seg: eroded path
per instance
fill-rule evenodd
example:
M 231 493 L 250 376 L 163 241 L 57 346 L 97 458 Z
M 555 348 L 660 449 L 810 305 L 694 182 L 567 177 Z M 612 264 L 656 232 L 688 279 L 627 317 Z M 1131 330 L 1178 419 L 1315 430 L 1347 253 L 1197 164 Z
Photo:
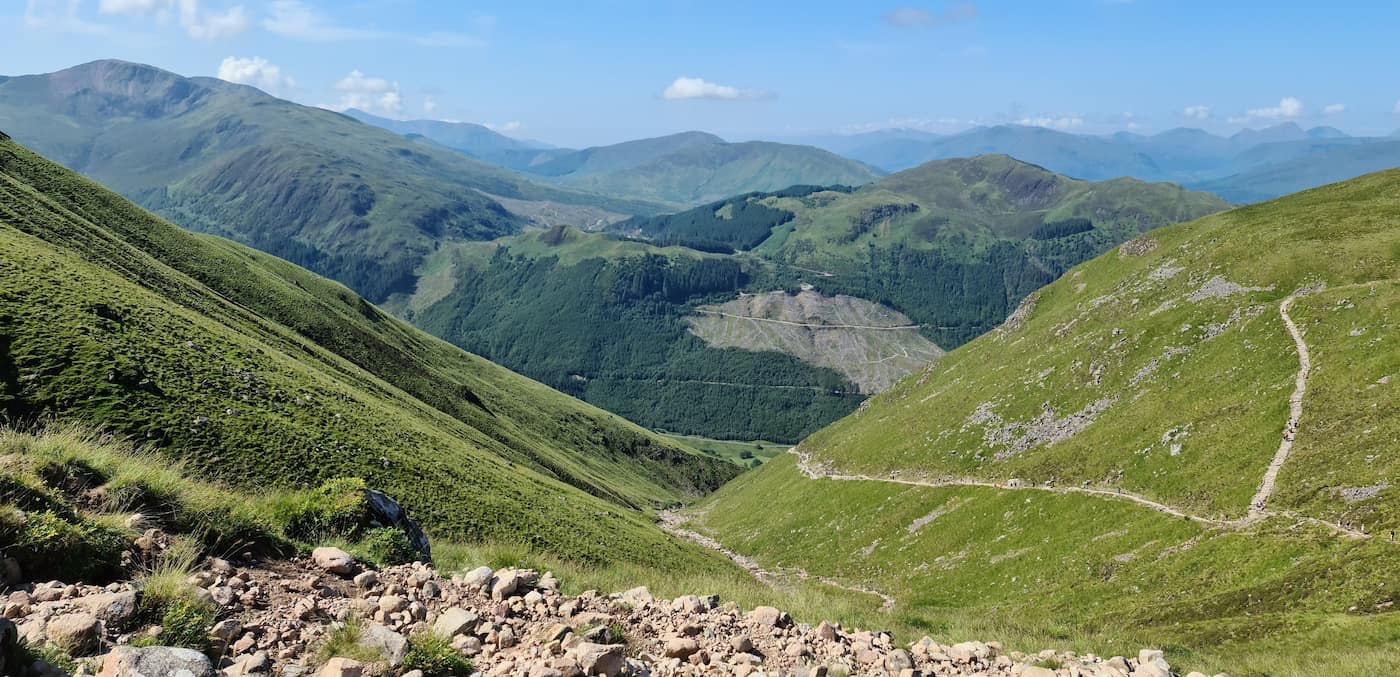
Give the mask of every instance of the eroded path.
M 884 477 L 856 474 L 844 474 L 814 463 L 810 454 L 794 447 L 788 451 L 798 457 L 798 470 L 807 478 L 839 481 L 871 481 L 931 488 L 970 486 L 1007 490 L 1026 490 L 1065 494 L 1083 494 L 1133 502 L 1162 513 L 1212 527 L 1230 529 L 1244 529 L 1271 515 L 1324 528 L 1344 537 L 1370 539 L 1370 534 L 1311 517 L 1267 510 L 1267 503 L 1275 488 L 1277 477 L 1291 452 L 1304 409 L 1307 381 L 1311 371 L 1311 360 L 1306 341 L 1288 311 L 1300 296 L 1325 288 L 1300 290 L 1282 300 L 1278 307 L 1282 321 L 1294 343 L 1299 361 L 1299 368 L 1295 376 L 1295 388 L 1290 398 L 1289 419 L 1279 446 L 1265 473 L 1245 515 L 1235 519 L 1223 520 L 1196 515 L 1141 495 L 1119 489 L 1072 486 L 1037 485 L 1032 483 L 1001 483 L 965 478 L 954 478 L 927 480 L 902 478 L 893 473 Z M 1369 286 L 1371 282 L 1346 285 L 1332 290 Z
M 794 576 L 802 580 L 815 580 L 826 585 L 851 592 L 876 596 L 882 599 L 882 609 L 887 611 L 893 609 L 896 600 L 892 596 L 869 587 L 845 584 L 831 578 L 813 575 L 802 569 L 792 569 L 783 574 L 765 569 L 752 559 L 727 548 L 714 539 L 694 531 L 685 528 L 686 518 L 671 510 L 662 510 L 658 515 L 660 527 L 672 535 L 692 541 L 703 547 L 724 555 L 737 565 L 749 572 L 756 580 L 776 589 L 791 590 L 783 580 L 786 575 Z

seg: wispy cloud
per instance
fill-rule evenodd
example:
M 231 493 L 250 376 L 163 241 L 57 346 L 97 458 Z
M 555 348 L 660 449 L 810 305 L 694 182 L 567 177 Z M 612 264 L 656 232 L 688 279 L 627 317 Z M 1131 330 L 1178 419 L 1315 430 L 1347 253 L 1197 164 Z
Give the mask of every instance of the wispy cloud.
M 29 29 L 44 30 L 78 35 L 95 36 L 107 35 L 111 32 L 109 26 L 84 20 L 79 14 L 80 4 L 79 0 L 27 0 L 24 17 L 25 27 Z
M 701 99 L 721 101 L 736 101 L 764 99 L 773 97 L 771 93 L 759 90 L 742 89 L 730 86 L 713 83 L 700 78 L 682 76 L 675 79 L 662 93 L 662 98 L 668 100 L 678 100 Z
M 1400 115 L 1400 100 L 1398 100 L 1395 105 L 1392 111 L 1393 115 L 1394 114 Z
M 524 125 L 519 121 L 511 121 L 499 124 L 491 123 L 482 123 L 482 125 L 493 131 L 502 134 L 509 135 L 517 133 L 524 129 Z
M 1334 103 L 1326 106 L 1322 109 L 1323 115 L 1335 115 L 1343 113 L 1346 109 L 1346 105 L 1341 103 Z
M 1085 123 L 1083 116 L 1076 114 L 1052 116 L 1047 115 L 1023 117 L 1017 120 L 1015 124 L 1026 126 L 1039 127 L 1063 131 L 1067 131 L 1083 127 Z
M 270 32 L 290 38 L 318 42 L 353 40 L 368 40 L 388 38 L 392 35 L 383 31 L 342 26 L 299 0 L 277 0 L 271 5 L 270 14 L 262 23 L 263 27 Z
M 1246 112 L 1245 116 L 1231 118 L 1229 122 L 1236 123 L 1265 122 L 1273 121 L 1294 120 L 1302 117 L 1305 108 L 1303 102 L 1295 97 L 1286 97 L 1281 99 L 1278 106 L 1252 109 Z
M 348 75 L 336 83 L 334 88 L 341 96 L 339 103 L 321 106 L 332 110 L 343 111 L 351 108 L 392 117 L 401 116 L 403 109 L 403 102 L 398 83 L 381 78 L 367 76 L 359 70 L 352 70 Z
M 253 86 L 268 92 L 276 93 L 294 88 L 296 83 L 292 78 L 283 74 L 280 67 L 261 57 L 242 58 L 229 56 L 222 61 L 217 72 L 217 77 L 225 81 Z
M 1182 114 L 1184 117 L 1196 120 L 1206 120 L 1210 118 L 1212 113 L 1211 107 L 1206 105 L 1192 105 L 1183 109 Z
M 925 28 L 973 20 L 977 17 L 978 11 L 976 5 L 969 3 L 958 3 L 948 6 L 943 12 L 937 12 L 915 7 L 902 7 L 894 10 L 884 16 L 884 20 L 887 25 L 898 28 Z
M 249 28 L 251 24 L 243 5 L 234 5 L 221 10 L 201 9 L 198 0 L 99 0 L 98 12 L 105 15 L 154 16 L 158 23 L 167 24 L 174 18 L 189 37 L 199 40 L 214 40 L 228 38 L 241 34 Z

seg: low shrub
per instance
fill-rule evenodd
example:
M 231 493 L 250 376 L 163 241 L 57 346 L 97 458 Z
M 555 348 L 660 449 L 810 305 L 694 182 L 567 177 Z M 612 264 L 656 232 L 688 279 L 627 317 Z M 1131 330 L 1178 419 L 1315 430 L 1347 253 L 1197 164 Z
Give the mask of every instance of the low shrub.
M 418 558 L 418 554 L 406 535 L 401 530 L 394 528 L 375 528 L 368 532 L 357 549 L 362 558 L 380 567 L 390 566 L 412 562 Z
M 34 572 L 45 571 L 48 576 L 62 580 L 104 581 L 120 574 L 121 555 L 127 545 L 124 535 L 116 530 L 78 518 L 71 521 L 51 511 L 28 513 L 11 510 L 0 516 L 0 549 L 18 561 L 23 571 Z
M 209 634 L 217 617 L 217 609 L 211 605 L 200 603 L 192 599 L 178 598 L 165 605 L 161 620 L 162 631 L 157 639 L 159 645 L 189 648 L 208 653 L 211 648 Z
M 366 483 L 360 478 L 339 478 L 327 481 L 315 490 L 304 494 L 286 496 L 274 509 L 275 519 L 281 523 L 285 534 L 290 538 L 306 542 L 317 542 L 336 537 L 355 539 L 362 535 L 367 519 Z
M 403 667 L 404 671 L 421 670 L 426 677 L 465 677 L 473 673 L 472 663 L 451 646 L 449 641 L 429 632 L 420 632 L 410 637 L 410 646 L 404 660 Z

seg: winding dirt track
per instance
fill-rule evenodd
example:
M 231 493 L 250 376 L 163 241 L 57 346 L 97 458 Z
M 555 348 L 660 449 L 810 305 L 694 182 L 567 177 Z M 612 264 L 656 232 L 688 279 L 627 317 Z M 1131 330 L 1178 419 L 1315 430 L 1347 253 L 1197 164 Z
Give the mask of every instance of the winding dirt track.
M 1301 290 L 1283 299 L 1278 307 L 1281 318 L 1295 346 L 1299 361 L 1294 390 L 1290 397 L 1289 420 L 1285 425 L 1286 433 L 1264 475 L 1245 515 L 1237 519 L 1223 520 L 1194 515 L 1138 494 L 1109 488 L 1042 486 L 1026 483 L 1007 484 L 965 478 L 929 480 L 903 478 L 894 473 L 883 477 L 855 474 L 844 474 L 816 464 L 809 453 L 794 447 L 787 450 L 798 458 L 797 468 L 806 478 L 814 480 L 879 482 L 910 486 L 932 488 L 971 486 L 1013 491 L 1039 491 L 1064 494 L 1081 494 L 1133 502 L 1168 515 L 1189 520 L 1209 527 L 1234 530 L 1244 529 L 1270 516 L 1275 516 L 1325 528 L 1342 537 L 1369 540 L 1372 535 L 1322 520 L 1285 511 L 1269 511 L 1267 505 L 1274 491 L 1278 475 L 1290 455 L 1304 409 L 1307 381 L 1311 371 L 1311 358 L 1304 337 L 1287 311 L 1299 296 L 1309 292 Z M 773 573 L 764 570 L 752 560 L 727 549 L 712 539 L 680 527 L 685 519 L 666 510 L 662 515 L 662 527 L 673 534 L 682 536 L 727 556 L 761 581 L 773 585 Z M 835 587 L 880 596 L 887 610 L 893 608 L 895 601 L 888 595 L 872 589 L 841 584 L 829 579 L 811 576 L 804 571 L 797 570 L 798 577 L 815 579 Z M 1370 282 L 1347 285 L 1330 290 L 1335 291 L 1351 287 L 1370 286 Z

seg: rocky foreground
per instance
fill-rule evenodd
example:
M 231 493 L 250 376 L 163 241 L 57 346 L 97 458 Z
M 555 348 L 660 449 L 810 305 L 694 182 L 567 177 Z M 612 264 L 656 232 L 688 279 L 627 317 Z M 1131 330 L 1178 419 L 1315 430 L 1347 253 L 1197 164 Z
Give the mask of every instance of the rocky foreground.
M 139 622 L 140 592 L 131 582 L 101 587 L 50 582 L 13 587 L 5 602 L 0 626 L 8 661 L 3 674 L 64 674 L 51 664 L 17 665 L 16 632 L 29 647 L 54 646 L 77 658 L 74 673 L 115 677 L 297 675 L 332 677 L 371 675 L 424 676 L 404 666 L 412 643 L 432 632 L 469 659 L 476 674 L 551 677 L 594 675 L 723 675 L 748 676 L 927 675 L 1163 677 L 1173 674 L 1159 651 L 1145 650 L 1130 658 L 1047 652 L 1031 655 L 1004 651 L 998 643 L 964 642 L 945 646 L 927 638 L 901 648 L 886 633 L 855 630 L 824 622 L 814 626 L 795 623 L 781 610 L 763 606 L 746 612 L 713 596 L 686 595 L 672 600 L 656 599 L 643 587 L 616 594 L 563 595 L 556 577 L 529 570 L 480 568 L 448 577 L 421 563 L 371 571 L 340 550 L 319 548 L 312 558 L 241 566 L 216 558 L 188 580 L 194 594 L 222 610 L 210 634 L 216 660 L 190 649 L 142 646 L 162 630 Z M 329 655 L 324 647 L 332 635 L 344 636 L 347 623 L 356 630 L 355 658 Z

